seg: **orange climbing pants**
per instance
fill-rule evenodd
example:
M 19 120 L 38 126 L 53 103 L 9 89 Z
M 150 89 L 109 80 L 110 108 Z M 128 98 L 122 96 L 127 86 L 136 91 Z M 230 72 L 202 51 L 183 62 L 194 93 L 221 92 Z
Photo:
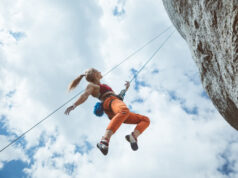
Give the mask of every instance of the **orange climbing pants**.
M 122 123 L 131 124 L 137 124 L 135 130 L 137 130 L 141 133 L 149 126 L 150 122 L 149 118 L 145 116 L 134 113 L 129 111 L 129 110 L 125 103 L 116 97 L 114 96 L 110 96 L 104 101 L 103 106 L 105 112 L 108 116 L 111 121 L 110 122 L 107 128 L 107 130 L 111 130 L 114 134 L 115 133 Z

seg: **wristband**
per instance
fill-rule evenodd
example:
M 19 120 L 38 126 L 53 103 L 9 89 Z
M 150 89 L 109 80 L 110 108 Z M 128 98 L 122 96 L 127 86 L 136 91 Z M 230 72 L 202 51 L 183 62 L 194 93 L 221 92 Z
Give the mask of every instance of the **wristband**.
M 73 110 L 74 109 L 77 107 L 75 103 L 73 106 Z

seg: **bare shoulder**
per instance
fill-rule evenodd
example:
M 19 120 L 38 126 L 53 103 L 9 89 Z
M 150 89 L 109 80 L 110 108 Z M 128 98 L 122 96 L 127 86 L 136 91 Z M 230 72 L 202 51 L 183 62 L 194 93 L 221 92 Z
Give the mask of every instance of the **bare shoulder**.
M 100 86 L 92 83 L 89 83 L 86 88 L 86 91 L 85 92 L 89 94 L 92 94 L 100 88 Z
M 100 86 L 92 83 L 89 83 L 87 87 L 87 88 L 98 89 L 100 88 Z
M 100 91 L 100 86 L 96 84 L 90 83 L 89 83 L 86 89 L 86 91 L 88 94 L 93 96 L 94 97 L 98 97 L 99 94 L 100 96 L 99 89 Z

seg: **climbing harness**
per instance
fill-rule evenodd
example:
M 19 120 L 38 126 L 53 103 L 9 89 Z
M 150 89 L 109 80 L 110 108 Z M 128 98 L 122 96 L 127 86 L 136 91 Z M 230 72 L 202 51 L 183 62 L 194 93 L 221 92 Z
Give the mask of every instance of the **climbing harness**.
M 175 32 L 173 31 L 163 42 L 159 47 L 152 55 L 144 64 L 137 72 L 130 81 L 129 83 L 131 83 L 138 75 L 145 67 L 153 58 L 159 51 L 162 47 L 168 40 L 173 34 Z M 95 115 L 100 117 L 104 114 L 103 107 L 103 102 L 97 102 L 94 108 L 94 113 Z M 126 90 L 125 89 L 121 91 L 119 95 L 116 95 L 119 99 L 123 100 L 125 96 L 126 92 Z M 109 108 L 111 108 L 110 106 Z M 98 107 L 99 106 L 101 107 Z
M 97 102 L 94 107 L 94 114 L 99 117 L 103 116 L 104 113 L 103 102 Z M 107 97 L 114 96 L 123 101 L 125 96 L 125 94 L 127 90 L 125 89 L 124 89 L 117 95 L 115 95 L 111 94 Z M 113 100 L 113 98 L 110 102 L 109 107 L 111 111 L 111 104 Z
M 33 129 L 51 116 L 66 105 L 81 94 L 82 93 L 85 91 L 83 90 L 79 92 L 74 96 L 56 109 L 33 126 L 15 139 L 13 140 L 8 144 L 0 150 L 1 153 L 3 151 L 23 137 L 29 132 Z M 151 43 L 160 36 L 171 28 L 171 26 L 167 28 L 164 31 L 157 35 L 153 38 L 147 42 L 141 47 L 134 51 L 133 53 L 126 57 L 123 61 L 116 65 L 111 69 L 103 75 L 104 77 L 123 63 L 129 59 L 144 48 Z M 136 73 L 130 81 L 130 83 L 133 81 L 144 68 L 152 59 L 159 51 L 162 47 L 165 44 L 175 31 L 173 31 L 166 39 L 161 45 L 146 62 Z M 98 110 L 101 110 L 102 106 L 102 102 L 101 104 L 94 107 L 99 108 L 101 108 Z M 125 91 L 121 94 L 122 98 L 123 99 L 125 95 Z M 95 112 L 100 115 L 101 114 L 100 111 L 96 111 Z

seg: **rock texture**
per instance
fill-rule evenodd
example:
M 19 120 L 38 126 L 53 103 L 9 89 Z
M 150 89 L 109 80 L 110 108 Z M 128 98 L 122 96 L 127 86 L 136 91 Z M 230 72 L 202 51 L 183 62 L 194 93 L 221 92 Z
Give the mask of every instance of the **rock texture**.
M 183 38 L 187 41 L 195 61 L 199 69 L 202 83 L 213 103 L 221 114 L 231 126 L 238 130 L 238 0 L 163 0 L 164 5 L 173 23 Z

